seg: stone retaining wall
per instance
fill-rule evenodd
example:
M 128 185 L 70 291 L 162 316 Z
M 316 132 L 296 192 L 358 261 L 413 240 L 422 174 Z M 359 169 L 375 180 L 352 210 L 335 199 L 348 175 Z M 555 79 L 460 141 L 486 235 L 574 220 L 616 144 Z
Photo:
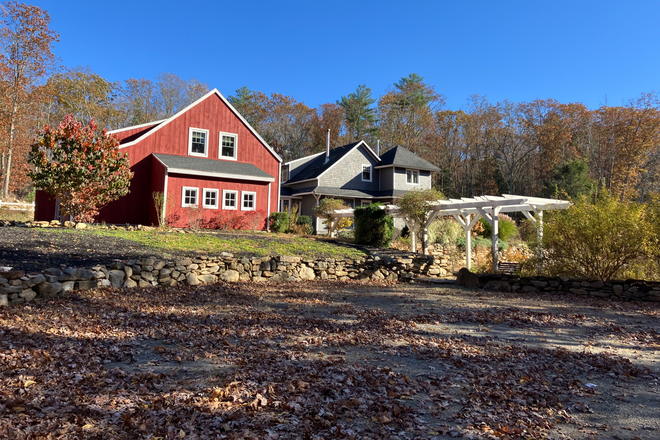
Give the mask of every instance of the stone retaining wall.
M 259 282 L 272 281 L 331 280 L 409 280 L 415 277 L 444 277 L 453 275 L 448 271 L 448 259 L 436 256 L 412 255 L 408 258 L 384 256 L 376 256 L 363 259 L 309 259 L 293 256 L 237 258 L 227 252 L 215 257 L 204 256 L 166 261 L 153 257 L 138 261 L 116 262 L 108 266 L 96 266 L 89 268 L 48 269 L 40 273 L 28 274 L 21 270 L 0 272 L 0 306 L 24 303 L 39 297 L 52 298 L 76 290 L 83 290 L 101 287 L 121 287 L 130 288 L 139 287 L 211 284 L 220 281 L 230 282 L 245 281 Z
M 617 280 L 607 281 L 593 280 L 582 278 L 554 277 L 521 277 L 514 275 L 488 274 L 478 276 L 480 286 L 487 290 L 523 292 L 532 293 L 563 293 L 621 300 L 636 300 L 660 302 L 660 282 L 637 280 L 615 281 Z

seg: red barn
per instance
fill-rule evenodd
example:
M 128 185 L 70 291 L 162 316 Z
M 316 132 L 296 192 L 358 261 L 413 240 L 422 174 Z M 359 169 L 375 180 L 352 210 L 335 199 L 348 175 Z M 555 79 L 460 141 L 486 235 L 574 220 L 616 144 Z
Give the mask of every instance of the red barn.
M 119 148 L 127 153 L 134 176 L 131 182 L 130 193 L 102 209 L 96 220 L 116 224 L 159 224 L 152 194 L 156 192 L 164 192 L 166 215 L 173 226 L 184 227 L 189 225 L 190 218 L 201 214 L 206 221 L 219 216 L 258 216 L 260 229 L 265 229 L 267 216 L 279 208 L 279 186 L 281 158 L 216 89 L 168 119 L 112 131 L 121 141 Z M 36 199 L 35 220 L 51 220 L 58 217 L 56 202 L 48 194 L 38 191 Z

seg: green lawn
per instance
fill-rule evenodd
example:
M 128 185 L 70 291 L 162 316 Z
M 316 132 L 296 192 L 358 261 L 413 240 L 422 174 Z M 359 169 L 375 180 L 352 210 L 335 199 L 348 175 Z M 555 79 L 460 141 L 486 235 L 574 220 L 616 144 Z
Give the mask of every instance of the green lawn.
M 210 255 L 228 252 L 240 255 L 270 256 L 277 255 L 294 255 L 306 257 L 355 258 L 364 258 L 367 254 L 363 251 L 351 247 L 343 246 L 331 241 L 322 241 L 315 238 L 281 234 L 239 232 L 217 233 L 183 233 L 156 231 L 132 231 L 95 229 L 80 231 L 69 230 L 66 232 L 93 234 L 108 237 L 115 237 L 132 241 L 144 246 L 162 251 L 179 253 L 184 252 L 206 253 Z

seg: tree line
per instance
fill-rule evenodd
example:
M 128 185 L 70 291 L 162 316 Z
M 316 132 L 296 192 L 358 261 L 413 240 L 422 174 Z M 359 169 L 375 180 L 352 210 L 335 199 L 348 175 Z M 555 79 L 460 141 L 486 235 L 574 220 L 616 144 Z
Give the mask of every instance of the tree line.
M 435 176 L 434 186 L 449 198 L 506 193 L 543 196 L 565 193 L 571 196 L 587 193 L 594 186 L 604 187 L 622 200 L 645 200 L 660 191 L 660 100 L 655 93 L 648 93 L 617 106 L 604 105 L 592 110 L 581 103 L 563 103 L 550 99 L 527 102 L 491 102 L 484 96 L 472 95 L 460 110 L 447 109 L 444 96 L 418 74 L 412 73 L 394 83 L 378 98 L 367 85 L 360 85 L 335 101 L 311 107 L 293 97 L 277 93 L 268 94 L 243 87 L 228 96 L 230 102 L 286 161 L 322 151 L 325 147 L 327 129 L 330 133 L 331 148 L 364 139 L 374 148 L 379 142 L 381 153 L 401 144 L 442 169 Z M 0 173 L 2 194 L 24 194 L 31 186 L 23 163 L 36 129 L 57 124 L 69 113 L 84 123 L 93 118 L 99 126 L 111 129 L 144 123 L 169 117 L 207 92 L 209 86 L 195 79 L 184 79 L 173 73 L 162 73 L 155 79 L 133 78 L 117 82 L 108 81 L 87 67 L 66 68 L 58 65 L 52 46 L 60 37 L 51 28 L 48 13 L 40 8 L 14 2 L 2 3 L 2 27 L 0 33 Z

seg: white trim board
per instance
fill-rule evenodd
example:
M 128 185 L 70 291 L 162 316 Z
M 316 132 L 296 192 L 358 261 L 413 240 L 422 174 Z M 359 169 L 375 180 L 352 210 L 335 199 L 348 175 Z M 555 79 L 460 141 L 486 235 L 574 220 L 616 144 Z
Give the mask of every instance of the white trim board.
M 263 177 L 243 175 L 224 173 L 219 173 L 200 171 L 176 168 L 167 168 L 168 173 L 189 175 L 198 176 L 209 177 L 213 177 L 237 180 L 259 181 L 262 182 L 273 182 L 276 180 L 272 177 Z
M 126 127 L 109 131 L 106 133 L 110 134 L 114 134 L 129 130 L 147 127 L 156 125 L 161 123 L 167 120 L 168 119 L 161 119 L 163 120 L 159 120 L 146 123 L 133 126 Z

